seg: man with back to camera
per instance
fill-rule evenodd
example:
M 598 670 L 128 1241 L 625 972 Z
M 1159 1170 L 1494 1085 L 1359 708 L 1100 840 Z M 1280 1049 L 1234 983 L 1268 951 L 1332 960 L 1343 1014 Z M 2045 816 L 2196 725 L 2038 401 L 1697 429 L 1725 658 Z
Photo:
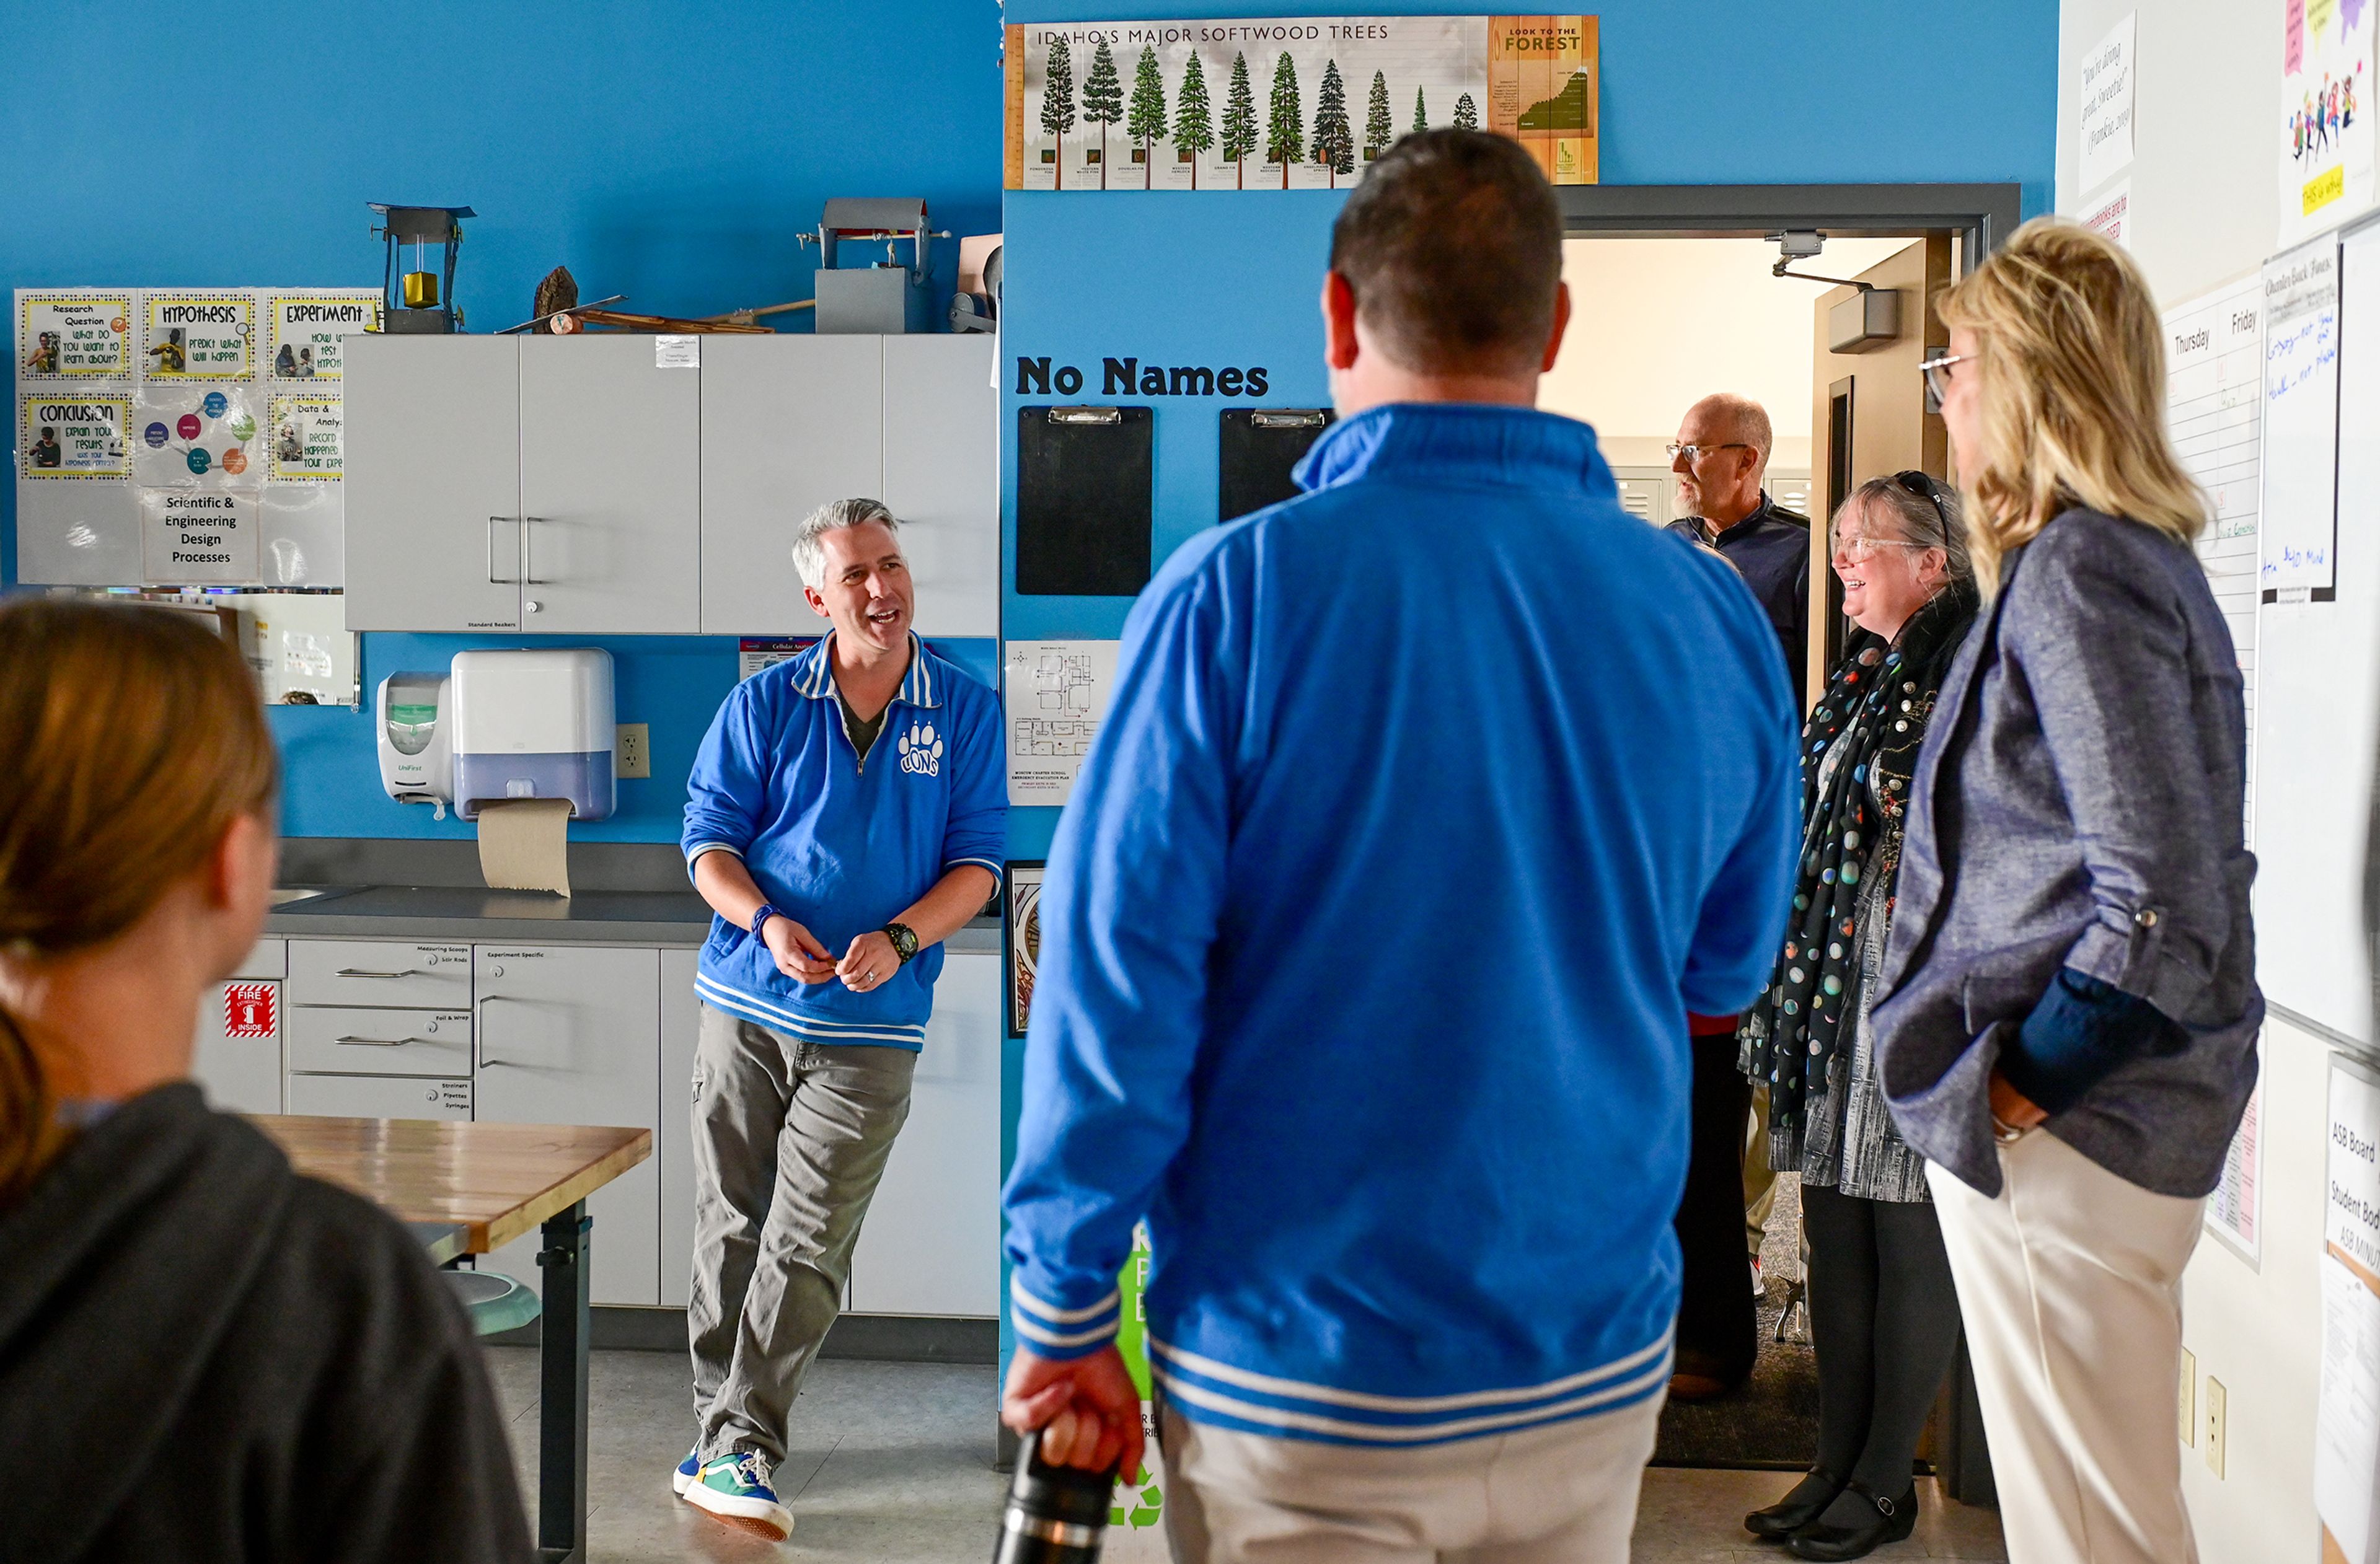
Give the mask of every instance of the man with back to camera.
M 1670 451 L 1680 515 L 1671 529 L 1700 535 L 1718 548 L 1742 573 L 1773 624 L 1792 681 L 1792 697 L 1798 709 L 1803 703 L 1806 658 L 1811 522 L 1807 517 L 1776 505 L 1761 484 L 1773 445 L 1770 419 L 1759 403 L 1729 393 L 1704 397 L 1688 409 Z
M 1796 727 L 1769 625 L 1730 569 L 1628 518 L 1588 427 L 1532 409 L 1569 316 L 1554 193 L 1517 142 L 1471 130 L 1410 134 L 1372 165 L 1336 219 L 1321 302 L 1337 422 L 1300 464 L 1301 497 L 1204 534 L 1173 553 L 1131 612 L 1109 710 L 1050 852 L 1014 1170 L 1004 1194 L 1015 1350 L 1002 1414 L 1017 1430 L 1045 1427 L 1043 1459 L 1096 1469 L 1142 1454 L 1138 1397 L 1117 1349 L 1119 1270 L 1145 1216 L 1153 1251 L 1145 1300 L 1175 1558 L 1623 1559 L 1667 1379 L 1679 1264 L 1671 1228 L 1686 1158 L 1686 1012 L 1739 1009 L 1763 988 L 1797 845 Z
M 722 1519 L 783 1539 L 793 1520 L 771 1485 L 798 1388 L 837 1312 L 862 1221 L 904 1119 L 946 940 L 996 892 L 1005 841 L 1005 777 L 999 704 L 991 692 L 927 648 L 912 630 L 914 589 L 889 509 L 857 498 L 820 506 L 798 527 L 791 548 L 808 604 L 833 627 L 816 646 L 739 684 L 716 715 L 691 771 L 683 843 L 696 887 L 717 914 L 698 963 L 699 1022 L 693 1082 L 696 1245 L 688 1321 L 698 1437 L 672 1480 L 683 1497 Z

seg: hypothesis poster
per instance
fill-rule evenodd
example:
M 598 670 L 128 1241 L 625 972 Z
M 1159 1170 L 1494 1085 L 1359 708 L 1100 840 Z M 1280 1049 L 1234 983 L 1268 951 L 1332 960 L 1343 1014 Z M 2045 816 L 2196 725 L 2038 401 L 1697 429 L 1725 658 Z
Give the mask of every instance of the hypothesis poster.
M 1353 187 L 1366 164 L 1414 128 L 1471 126 L 1512 137 L 1529 150 L 1555 184 L 1597 183 L 1599 109 L 1597 18 L 1572 16 L 1366 17 L 1053 23 L 1006 28 L 1006 188 L 1074 191 L 1326 189 Z
M 2278 105 L 2279 243 L 2286 246 L 2340 223 L 2371 206 L 2374 197 L 2374 144 L 2369 111 L 2373 55 L 2373 0 L 2284 0 L 2283 76 Z

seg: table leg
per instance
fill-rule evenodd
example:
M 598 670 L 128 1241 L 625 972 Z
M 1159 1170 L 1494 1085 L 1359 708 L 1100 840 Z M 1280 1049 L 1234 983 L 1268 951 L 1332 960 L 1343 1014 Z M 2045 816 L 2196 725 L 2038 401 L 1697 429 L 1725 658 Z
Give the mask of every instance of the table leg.
M 541 1232 L 542 1298 L 538 1543 L 545 1564 L 572 1564 L 585 1558 L 588 1485 L 589 1330 L 589 1272 L 591 1220 L 582 1201 L 543 1223 Z

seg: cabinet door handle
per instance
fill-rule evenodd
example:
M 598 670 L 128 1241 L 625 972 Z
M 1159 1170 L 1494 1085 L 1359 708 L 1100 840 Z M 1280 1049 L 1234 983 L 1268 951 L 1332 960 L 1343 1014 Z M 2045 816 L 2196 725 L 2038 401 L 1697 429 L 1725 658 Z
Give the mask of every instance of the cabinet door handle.
M 416 1037 L 407 1037 L 394 1039 L 380 1039 L 341 1036 L 333 1040 L 340 1046 L 398 1047 L 413 1044 L 431 1045 L 433 1040 Z
M 544 585 L 552 583 L 532 575 L 531 526 L 546 524 L 547 517 L 523 515 L 521 522 L 521 585 Z
M 486 539 L 488 576 L 488 584 L 520 585 L 518 577 L 500 577 L 496 575 L 495 546 L 495 531 L 498 523 L 517 520 L 514 517 L 505 515 L 489 515 Z M 522 548 L 526 549 L 526 530 L 522 535 Z
M 407 969 L 394 971 L 379 971 L 347 968 L 337 970 L 336 976 L 346 978 L 393 979 L 427 975 L 419 969 Z

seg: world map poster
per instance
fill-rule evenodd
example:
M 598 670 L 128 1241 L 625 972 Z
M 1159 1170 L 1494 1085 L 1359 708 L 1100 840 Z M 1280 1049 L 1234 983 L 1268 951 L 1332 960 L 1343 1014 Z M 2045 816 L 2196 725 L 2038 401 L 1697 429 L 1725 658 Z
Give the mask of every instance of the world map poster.
M 1512 137 L 1529 151 L 1555 185 L 1597 183 L 1599 109 L 1597 18 L 1591 16 L 1458 16 L 1052 23 L 1007 27 L 1005 188 L 1087 193 L 1111 190 L 1247 191 L 1346 188 L 1400 137 L 1418 128 L 1466 126 Z

